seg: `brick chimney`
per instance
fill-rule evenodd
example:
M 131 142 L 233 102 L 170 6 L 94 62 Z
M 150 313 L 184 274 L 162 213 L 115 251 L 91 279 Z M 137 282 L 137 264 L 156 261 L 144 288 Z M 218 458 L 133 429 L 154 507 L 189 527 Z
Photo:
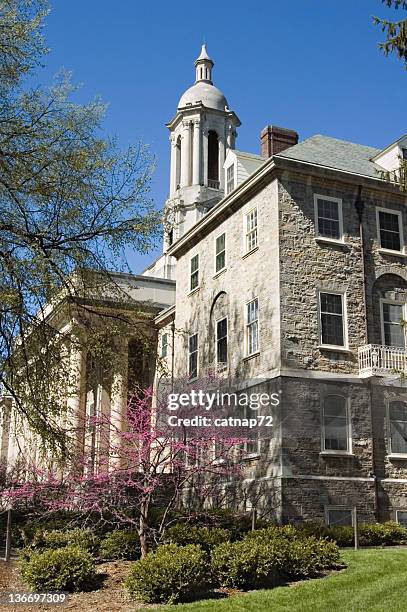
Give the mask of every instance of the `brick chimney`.
M 268 125 L 261 132 L 261 154 L 264 158 L 268 158 L 272 156 L 280 153 L 286 149 L 298 143 L 299 136 L 294 130 Z

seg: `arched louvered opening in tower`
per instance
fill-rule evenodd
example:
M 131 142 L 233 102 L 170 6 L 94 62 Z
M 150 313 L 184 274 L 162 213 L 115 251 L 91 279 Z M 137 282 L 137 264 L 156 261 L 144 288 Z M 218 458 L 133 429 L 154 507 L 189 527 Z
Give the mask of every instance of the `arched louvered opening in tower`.
M 219 147 L 218 136 L 216 132 L 211 129 L 208 134 L 208 186 L 214 188 L 219 189 Z

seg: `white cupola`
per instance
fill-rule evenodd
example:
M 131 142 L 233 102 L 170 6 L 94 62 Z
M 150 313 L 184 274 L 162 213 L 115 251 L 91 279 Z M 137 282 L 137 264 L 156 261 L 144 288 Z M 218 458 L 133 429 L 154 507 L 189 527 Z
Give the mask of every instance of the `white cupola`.
M 229 109 L 227 100 L 222 91 L 213 85 L 212 76 L 214 64 L 204 44 L 198 57 L 195 61 L 195 83 L 184 92 L 179 101 L 176 114 L 167 125 L 170 132 L 171 154 L 170 188 L 169 197 L 166 203 L 166 218 L 171 221 L 166 225 L 172 228 L 166 231 L 164 250 L 200 219 L 204 213 L 224 196 L 224 174 L 223 167 L 228 150 L 235 148 L 236 129 L 240 125 L 240 121 L 234 112 Z

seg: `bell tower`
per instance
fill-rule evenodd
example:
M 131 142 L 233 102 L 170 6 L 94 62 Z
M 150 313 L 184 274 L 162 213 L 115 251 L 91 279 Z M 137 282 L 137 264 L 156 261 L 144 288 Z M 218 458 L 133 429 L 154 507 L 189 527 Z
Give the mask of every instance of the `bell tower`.
M 235 149 L 236 130 L 240 125 L 240 121 L 235 113 L 229 109 L 227 101 L 223 93 L 213 85 L 212 74 L 214 61 L 209 57 L 205 43 L 195 63 L 195 82 L 180 98 L 175 116 L 167 125 L 170 132 L 171 154 L 170 186 L 168 199 L 165 206 L 166 218 L 164 244 L 164 252 L 224 196 L 224 175 L 223 166 L 228 149 Z

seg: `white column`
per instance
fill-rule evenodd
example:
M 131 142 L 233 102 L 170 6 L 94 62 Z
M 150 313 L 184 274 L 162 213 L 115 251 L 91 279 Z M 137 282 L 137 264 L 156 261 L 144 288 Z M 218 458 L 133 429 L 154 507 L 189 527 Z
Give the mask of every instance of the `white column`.
M 225 172 L 223 167 L 225 160 L 225 144 L 222 135 L 219 139 L 218 144 L 219 149 L 218 152 L 218 173 L 219 177 L 220 189 L 224 189 L 224 174 Z
M 208 130 L 206 126 L 202 131 L 203 146 L 202 147 L 202 161 L 203 179 L 203 183 L 206 187 L 208 184 Z
M 227 147 L 228 149 L 232 149 L 234 148 L 234 144 L 233 127 L 231 124 L 229 124 L 227 130 Z
M 193 134 L 193 170 L 192 185 L 200 185 L 200 165 L 201 161 L 200 156 L 201 147 L 200 136 L 201 135 L 200 122 L 199 120 L 195 120 L 193 126 L 194 133 Z
M 183 125 L 183 131 L 181 151 L 181 187 L 188 186 L 190 183 L 190 123 L 186 121 Z
M 127 406 L 128 380 L 128 340 L 123 340 L 117 344 L 120 354 L 116 364 L 118 368 L 113 375 L 110 398 L 110 420 L 111 426 L 109 466 L 118 467 L 123 464 L 123 454 L 121 450 L 122 436 L 119 434 L 125 430 L 125 423 Z
M 176 188 L 176 140 L 173 134 L 170 137 L 170 199 L 175 194 Z
M 72 434 L 77 452 L 83 452 L 84 432 L 86 413 L 86 362 L 87 352 L 80 344 L 77 338 L 71 338 L 69 365 L 69 377 L 67 407 L 67 421 L 71 426 L 73 431 Z

